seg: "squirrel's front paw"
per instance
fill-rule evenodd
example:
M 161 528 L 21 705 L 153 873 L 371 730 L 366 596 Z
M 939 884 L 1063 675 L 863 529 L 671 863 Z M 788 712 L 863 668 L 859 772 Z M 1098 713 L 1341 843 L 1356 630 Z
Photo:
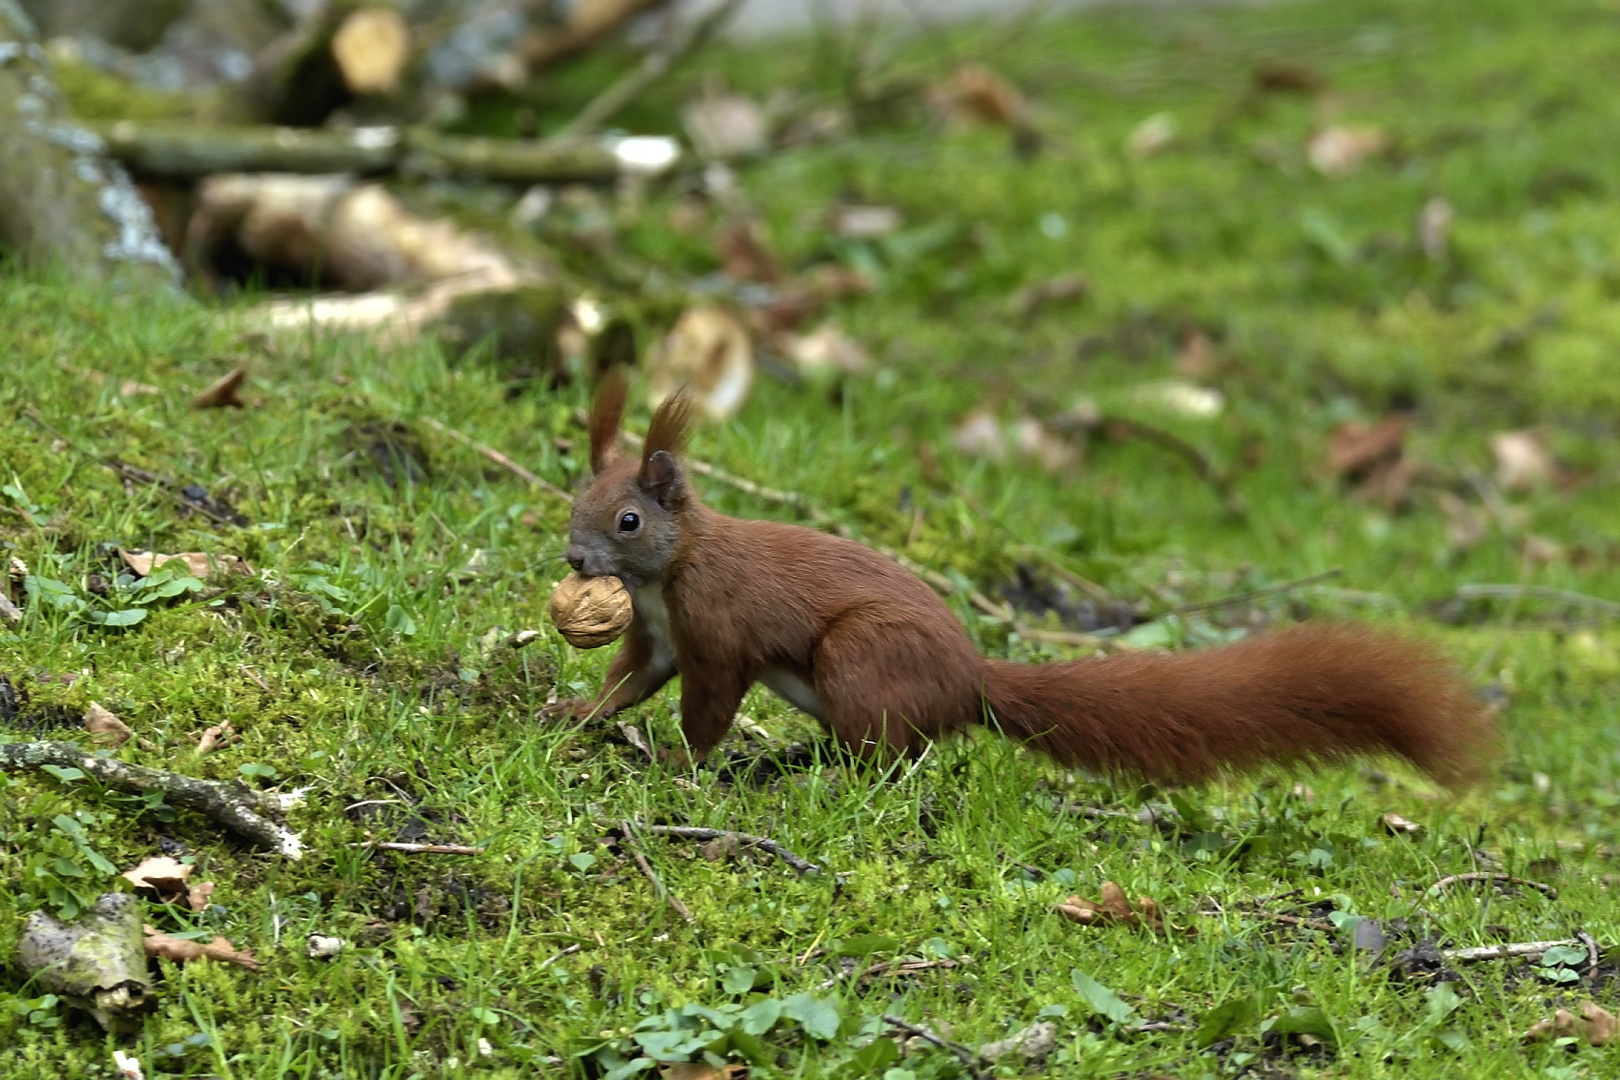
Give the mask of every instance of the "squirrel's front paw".
M 588 716 L 591 712 L 594 702 L 590 699 L 582 697 L 573 697 L 559 700 L 542 708 L 539 715 L 542 720 L 575 720 Z

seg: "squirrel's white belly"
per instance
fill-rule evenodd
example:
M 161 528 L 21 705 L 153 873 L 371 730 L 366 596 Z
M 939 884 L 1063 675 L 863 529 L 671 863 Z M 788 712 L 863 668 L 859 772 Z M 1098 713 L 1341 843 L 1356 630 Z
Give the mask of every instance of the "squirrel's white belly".
M 632 594 L 633 610 L 644 620 L 653 648 L 652 664 L 656 669 L 674 671 L 674 656 L 669 613 L 663 595 L 661 587 L 655 585 L 638 588 Z
M 800 675 L 783 668 L 768 668 L 760 672 L 758 681 L 797 708 L 820 720 L 825 720 L 821 704 L 812 685 Z

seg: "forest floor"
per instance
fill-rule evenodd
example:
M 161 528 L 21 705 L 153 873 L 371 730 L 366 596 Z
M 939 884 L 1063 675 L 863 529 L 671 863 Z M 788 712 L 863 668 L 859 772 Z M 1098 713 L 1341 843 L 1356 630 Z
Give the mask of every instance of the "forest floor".
M 981 60 L 1029 95 L 1041 147 L 1020 155 L 1006 129 L 937 123 L 914 96 L 863 102 L 853 133 L 737 166 L 735 185 L 783 267 L 854 267 L 874 288 L 836 304 L 837 322 L 873 359 L 860 376 L 761 377 L 739 417 L 695 434 L 693 455 L 800 500 L 786 505 L 710 479 L 699 490 L 724 512 L 794 519 L 806 506 L 958 583 L 951 604 L 985 653 L 1048 662 L 1111 647 L 1198 648 L 1304 618 L 1362 619 L 1437 643 L 1497 713 L 1504 746 L 1488 782 L 1458 796 L 1387 760 L 1163 790 L 1069 771 L 982 732 L 883 773 L 843 762 L 810 720 L 759 689 L 723 748 L 696 771 L 657 765 L 616 723 L 540 721 L 548 697 L 594 691 L 611 652 L 568 647 L 544 615 L 561 563 L 569 508 L 445 433 L 448 427 L 571 490 L 584 480 L 579 383 L 551 391 L 429 344 L 394 350 L 338 337 L 264 342 L 240 332 L 233 307 L 85 294 L 41 278 L 0 277 L 0 530 L 22 619 L 0 625 L 0 737 L 87 740 L 77 720 L 96 701 L 134 730 L 123 759 L 307 797 L 288 819 L 308 848 L 299 862 L 251 848 L 205 819 L 62 772 L 0 776 L 0 1073 L 9 1078 L 114 1076 L 113 1049 L 136 1054 L 149 1076 L 298 1077 L 613 1075 L 924 1078 L 970 1074 L 956 1051 L 918 1038 L 892 1016 L 970 1050 L 1050 1020 L 1052 1076 L 1584 1077 L 1613 1074 L 1588 1025 L 1536 1043 L 1521 1036 L 1559 1009 L 1620 1011 L 1614 948 L 1620 944 L 1620 442 L 1620 141 L 1620 14 L 1612 4 L 1348 1 L 1087 11 L 1014 34 L 965 24 L 897 45 L 894 64 L 937 76 Z M 144 920 L 169 934 L 223 935 L 263 966 L 161 960 L 160 1006 L 136 1036 L 111 1036 L 21 975 L 14 946 L 28 911 L 74 909 L 162 850 L 216 886 L 204 911 L 150 900 Z M 647 276 L 702 282 L 718 272 L 713 208 L 676 183 L 624 199 L 575 193 L 536 226 L 566 270 L 650 324 L 669 315 L 636 299 Z M 737 91 L 838 93 L 848 42 L 824 36 L 798 46 L 724 45 L 624 118 L 628 127 L 669 131 L 680 91 L 719 71 Z M 255 573 L 142 584 L 117 547 L 240 556 Z M 1078 926 L 1053 907 L 1109 883 L 1162 909 L 1163 926 Z M 807 874 L 756 848 L 654 834 L 649 825 L 709 827 L 771 838 L 819 867 Z M 679 743 L 671 689 L 620 719 L 653 749 Z M 191 396 L 244 358 L 252 369 L 242 410 L 192 410 Z M 898 210 L 899 228 L 864 238 L 828 225 L 839 202 Z M 1576 945 L 1470 963 L 1459 948 L 1561 939 Z M 471 846 L 470 855 L 374 850 L 367 841 Z M 1021 630 L 967 602 L 969 588 L 1016 609 Z M 587 63 L 559 93 L 583 96 L 603 71 Z M 237 737 L 204 754 L 199 736 L 228 722 Z M 311 958 L 309 935 L 342 939 L 337 956 Z M 1015 1053 L 984 1075 L 1032 1072 Z

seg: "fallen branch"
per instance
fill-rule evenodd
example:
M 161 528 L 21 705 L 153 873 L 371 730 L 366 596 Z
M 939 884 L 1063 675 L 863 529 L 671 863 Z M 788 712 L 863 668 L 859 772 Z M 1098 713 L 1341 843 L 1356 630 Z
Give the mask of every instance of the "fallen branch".
M 702 841 L 724 839 L 738 844 L 756 847 L 775 855 L 801 874 L 819 872 L 821 867 L 799 856 L 773 839 L 737 832 L 698 827 L 629 824 L 644 832 Z
M 1219 608 L 1292 591 L 1340 576 L 1345 571 L 1337 567 L 1329 570 L 1307 576 L 1277 585 L 1246 591 L 1213 600 L 1175 606 L 1168 614 L 1185 614 Z
M 1483 599 L 1506 599 L 1510 600 L 1533 599 L 1552 601 L 1572 606 L 1593 609 L 1608 615 L 1620 616 L 1620 603 L 1567 590 L 1541 586 L 1495 584 L 1461 585 L 1454 596 L 1460 600 Z
M 1556 888 L 1545 883 L 1521 878 L 1506 873 L 1494 872 L 1470 872 L 1446 876 L 1438 881 L 1428 889 L 1429 895 L 1438 895 L 1451 885 L 1456 883 L 1482 881 L 1500 882 L 1530 887 L 1539 890 L 1551 900 L 1557 899 L 1558 893 Z
M 1202 910 L 1197 914 L 1208 917 L 1223 917 L 1229 914 L 1236 914 L 1240 916 L 1251 916 L 1302 928 L 1324 932 L 1334 932 L 1338 929 L 1329 922 L 1296 916 L 1262 911 L 1229 913 L 1221 910 Z
M 881 1018 L 886 1024 L 947 1051 L 957 1058 L 966 1072 L 978 1080 L 982 1080 L 987 1075 L 979 1068 L 977 1054 L 963 1045 L 943 1038 L 924 1026 L 916 1025 L 892 1014 L 883 1014 Z
M 405 842 L 367 841 L 352 844 L 348 846 L 372 850 L 385 850 L 417 854 L 442 854 L 479 855 L 485 852 L 486 848 L 463 845 L 432 844 Z
M 1247 512 L 1244 502 L 1235 489 L 1230 476 L 1195 446 L 1171 432 L 1131 419 L 1115 416 L 1091 416 L 1075 421 L 1080 430 L 1088 433 L 1095 432 L 1110 440 L 1136 439 L 1156 445 L 1182 459 L 1197 477 L 1207 483 L 1215 490 L 1230 513 L 1241 517 Z
M 89 126 L 106 143 L 108 154 L 141 175 L 186 179 L 218 174 L 266 172 L 375 175 L 395 172 L 418 177 L 474 177 L 496 182 L 521 184 L 614 181 L 624 174 L 662 171 L 634 153 L 645 144 L 618 138 L 538 141 L 447 136 L 420 128 L 364 127 L 347 131 L 266 126 L 220 126 L 123 120 Z M 678 151 L 669 141 L 667 167 Z
M 646 54 L 641 63 L 590 101 L 555 137 L 559 140 L 572 139 L 596 133 L 608 119 L 642 95 L 693 53 L 701 50 L 741 4 L 741 0 L 720 0 L 709 11 L 692 22 L 685 32 Z
M 1445 961 L 1464 963 L 1516 958 L 1541 955 L 1552 947 L 1584 947 L 1584 943 L 1577 939 L 1561 939 L 1563 940 L 1538 941 L 1475 947 L 1440 951 Z
M 283 808 L 281 800 L 239 786 L 190 777 L 91 754 L 75 744 L 57 741 L 0 744 L 0 771 L 39 770 L 48 766 L 79 770 L 115 790 L 139 794 L 158 789 L 172 805 L 198 812 L 245 838 L 295 860 L 301 858 L 303 844 L 298 835 L 260 816 L 265 812 Z
M 636 839 L 635 826 L 628 820 L 622 823 L 626 843 L 637 866 L 652 884 L 658 897 L 666 903 L 685 921 L 690 925 L 697 921 L 688 907 L 667 888 L 642 851 Z
M 600 0 L 591 4 L 575 4 L 570 19 L 561 26 L 534 31 L 521 45 L 521 59 L 530 71 L 540 70 L 582 53 L 636 17 L 666 4 L 669 0 Z
M 420 418 L 435 429 L 476 451 L 492 462 L 506 469 L 530 484 L 570 504 L 574 503 L 574 497 L 493 448 L 477 442 L 464 434 L 431 417 L 424 415 Z

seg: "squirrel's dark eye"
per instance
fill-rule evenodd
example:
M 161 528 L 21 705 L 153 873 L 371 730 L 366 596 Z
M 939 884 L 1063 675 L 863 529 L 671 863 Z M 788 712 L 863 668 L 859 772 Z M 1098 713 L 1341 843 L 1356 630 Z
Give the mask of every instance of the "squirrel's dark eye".
M 632 533 L 638 530 L 640 526 L 640 519 L 639 515 L 633 512 L 626 512 L 619 517 L 618 528 L 621 533 Z

